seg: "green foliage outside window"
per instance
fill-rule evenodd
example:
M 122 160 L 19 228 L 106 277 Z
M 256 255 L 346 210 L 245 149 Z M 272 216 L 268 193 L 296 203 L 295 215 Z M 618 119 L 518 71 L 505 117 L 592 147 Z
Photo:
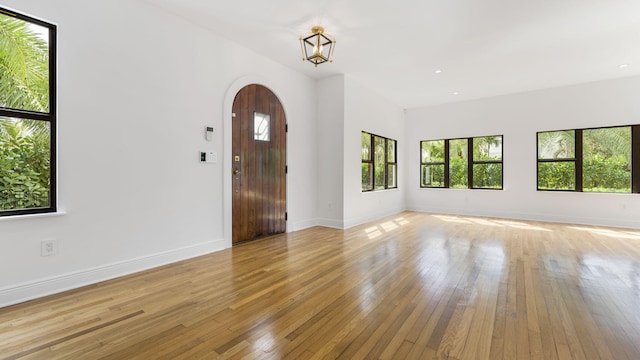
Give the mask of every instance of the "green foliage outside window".
M 538 134 L 538 156 L 539 160 L 538 165 L 538 189 L 545 190 L 573 190 L 577 189 L 576 180 L 576 166 L 582 166 L 582 192 L 631 192 L 631 126 L 620 127 L 544 132 Z M 575 157 L 576 152 L 583 154 L 581 164 Z M 581 135 L 582 144 L 578 146 L 574 138 Z
M 362 177 L 362 190 L 373 190 L 373 182 L 372 184 L 373 177 L 371 173 L 371 171 L 372 167 L 370 163 L 362 163 L 362 169 L 361 173 Z
M 362 131 L 361 138 L 361 151 L 362 155 L 361 159 L 364 160 L 371 160 L 371 152 L 370 154 L 371 146 L 371 135 L 367 133 L 363 132 Z
M 621 156 L 612 158 L 607 158 L 598 154 L 590 158 L 583 161 L 583 191 L 588 192 L 616 192 L 627 193 L 631 192 L 631 173 L 630 164 L 626 158 Z
M 50 206 L 50 162 L 51 156 L 50 137 L 51 131 L 49 121 L 35 120 L 27 118 L 0 116 L 0 210 L 18 210 L 34 208 L 45 208 Z M 0 14 L 0 108 L 6 109 L 8 113 L 12 113 L 12 109 L 28 111 L 48 115 L 50 110 L 49 75 L 49 58 L 48 29 L 20 19 Z
M 450 188 L 468 188 L 468 139 L 456 139 L 449 141 L 449 183 Z
M 381 137 L 374 136 L 374 188 L 377 190 L 385 188 L 385 151 L 386 153 L 385 144 L 385 139 Z
M 468 188 L 468 164 L 466 159 L 451 159 L 449 164 L 450 174 L 450 188 Z
M 575 130 L 568 130 L 566 131 L 555 131 L 538 133 L 538 159 L 571 159 L 575 158 Z
M 48 132 L 35 132 L 27 127 L 24 121 L 0 117 L 0 210 L 39 208 L 49 206 L 49 171 L 50 167 L 49 138 Z
M 486 137 L 477 137 L 473 138 L 473 161 L 483 161 L 502 160 L 502 136 L 488 136 Z
M 395 140 L 371 134 L 363 131 L 361 134 L 361 187 L 362 191 L 367 191 L 397 188 L 397 177 L 396 148 L 397 144 Z
M 431 141 L 425 141 L 421 142 L 421 187 L 445 187 L 445 178 L 444 180 L 445 167 L 444 163 L 445 159 L 445 140 L 433 140 Z
M 444 165 L 421 165 L 421 187 L 444 187 Z
M 575 163 L 572 161 L 565 161 L 563 162 L 546 162 L 538 164 L 538 188 L 545 190 L 575 190 Z
M 421 150 L 422 156 L 422 162 L 426 163 L 429 162 L 444 162 L 444 146 L 445 140 L 434 140 L 432 141 L 423 141 Z
M 502 175 L 502 163 L 489 163 L 485 164 L 473 164 L 473 184 L 474 188 L 491 189 L 501 189 L 503 176 Z
M 396 165 L 394 164 L 389 164 L 387 167 L 387 187 L 390 188 L 396 188 L 397 186 L 396 182 L 397 180 L 397 176 Z
M 583 161 L 583 192 L 630 192 L 631 176 L 630 166 L 627 160 L 623 157 L 611 158 L 606 158 L 600 155 L 597 155 Z M 542 190 L 575 190 L 575 166 L 574 162 L 551 162 L 547 163 L 539 163 L 538 168 L 538 188 Z
M 482 137 L 421 141 L 421 187 L 432 187 L 470 189 L 502 189 L 502 136 L 487 136 Z
M 40 112 L 49 113 L 49 49 L 48 44 L 37 31 L 48 31 L 36 25 L 0 13 L 0 106 L 8 108 Z
M 631 192 L 631 127 L 616 127 L 612 128 L 593 129 L 583 130 L 583 191 L 588 192 Z

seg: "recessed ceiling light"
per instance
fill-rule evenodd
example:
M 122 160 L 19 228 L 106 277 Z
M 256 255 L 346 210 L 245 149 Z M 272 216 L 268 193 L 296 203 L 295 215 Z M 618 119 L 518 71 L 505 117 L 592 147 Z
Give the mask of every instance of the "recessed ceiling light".
M 622 65 L 617 66 L 622 69 L 622 68 L 626 68 L 630 66 L 627 64 L 620 64 Z
M 459 92 L 457 91 L 455 91 L 451 94 L 455 95 L 459 95 Z
M 434 71 L 435 74 L 439 74 L 442 73 L 442 70 L 438 70 L 440 69 Z

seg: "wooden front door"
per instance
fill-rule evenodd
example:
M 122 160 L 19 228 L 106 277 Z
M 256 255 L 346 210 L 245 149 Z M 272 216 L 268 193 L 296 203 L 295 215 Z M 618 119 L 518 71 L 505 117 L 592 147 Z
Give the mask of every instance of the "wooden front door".
M 264 86 L 253 84 L 245 87 L 238 92 L 233 102 L 232 149 L 232 202 L 232 243 L 235 244 L 268 235 L 285 232 L 286 228 L 286 119 L 282 105 L 274 93 Z

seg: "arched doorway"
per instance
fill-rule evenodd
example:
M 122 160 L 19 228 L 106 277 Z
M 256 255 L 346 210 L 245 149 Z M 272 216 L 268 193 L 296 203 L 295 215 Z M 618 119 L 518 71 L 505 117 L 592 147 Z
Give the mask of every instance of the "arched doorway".
M 244 87 L 236 94 L 232 109 L 232 220 L 232 245 L 261 237 L 286 231 L 286 118 L 283 107 L 276 95 L 263 85 L 252 84 Z

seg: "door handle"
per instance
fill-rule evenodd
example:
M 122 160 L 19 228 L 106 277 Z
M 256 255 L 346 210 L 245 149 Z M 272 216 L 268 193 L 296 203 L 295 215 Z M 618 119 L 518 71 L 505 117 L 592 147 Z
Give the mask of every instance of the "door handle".
M 240 173 L 238 172 L 240 172 L 238 168 L 234 168 L 233 171 L 233 175 L 236 175 Z

